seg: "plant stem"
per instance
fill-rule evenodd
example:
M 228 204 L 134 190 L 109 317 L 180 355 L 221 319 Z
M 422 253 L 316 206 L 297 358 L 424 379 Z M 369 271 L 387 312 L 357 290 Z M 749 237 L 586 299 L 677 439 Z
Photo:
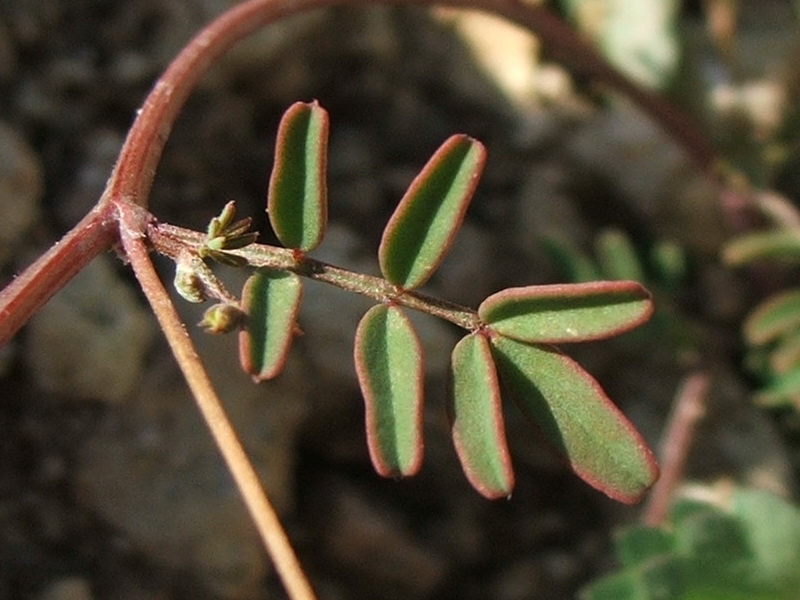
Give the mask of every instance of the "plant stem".
M 94 210 L 49 252 L 30 267 L 0 295 L 0 344 L 7 342 L 39 307 L 95 256 L 111 247 L 115 240 L 109 231 L 110 220 L 105 218 L 109 204 L 125 200 L 147 208 L 153 180 L 164 146 L 177 116 L 192 90 L 213 63 L 238 41 L 260 28 L 284 17 L 313 9 L 349 4 L 372 4 L 375 0 L 246 0 L 225 12 L 199 32 L 183 49 L 156 83 L 134 120 L 105 190 Z M 545 7 L 520 0 L 392 0 L 394 4 L 425 5 L 439 4 L 480 10 L 500 15 L 528 29 L 539 37 L 543 45 L 569 67 L 629 96 L 680 144 L 702 172 L 717 184 L 720 180 L 715 154 L 695 123 L 661 97 L 636 85 L 618 72 L 566 24 Z M 741 200 L 742 194 L 735 193 L 734 197 Z
M 663 524 L 674 496 L 675 490 L 683 476 L 688 455 L 698 422 L 704 415 L 710 381 L 709 374 L 702 372 L 696 372 L 685 379 L 679 390 L 663 437 L 661 451 L 661 476 L 652 489 L 648 503 L 640 520 L 646 525 L 656 527 Z
M 265 25 L 285 17 L 313 9 L 349 4 L 373 4 L 375 0 L 247 0 L 226 11 L 192 39 L 159 79 L 141 109 L 129 133 L 109 182 L 108 197 L 116 199 L 126 199 L 146 208 L 156 167 L 173 124 L 188 95 L 213 62 L 238 41 Z M 393 0 L 392 4 L 430 5 L 437 4 L 476 9 L 496 13 L 526 28 L 541 38 L 542 44 L 568 66 L 628 95 L 680 143 L 702 171 L 709 173 L 716 165 L 715 154 L 696 124 L 660 96 L 636 85 L 615 69 L 567 25 L 545 7 L 518 0 Z
M 87 264 L 100 253 L 108 249 L 116 238 L 116 224 L 113 218 L 108 217 L 106 208 L 98 206 L 83 218 L 79 223 L 0 292 L 0 346 L 7 342 L 29 319 L 44 304 Z
M 251 464 L 233 426 L 229 420 L 189 336 L 166 290 L 159 279 L 151 260 L 142 231 L 149 214 L 133 204 L 121 202 L 116 204 L 119 212 L 120 238 L 132 268 L 155 314 L 190 389 L 249 511 L 264 544 L 289 595 L 292 600 L 313 600 L 315 596 L 254 468 Z
M 444 319 L 470 331 L 478 329 L 482 322 L 475 311 L 464 306 L 414 291 L 401 290 L 382 278 L 348 270 L 306 256 L 298 260 L 293 251 L 289 249 L 259 244 L 251 244 L 231 253 L 246 259 L 249 267 L 264 268 L 291 271 L 303 277 L 330 284 L 347 291 L 359 294 L 377 301 L 400 305 Z M 152 223 L 148 229 L 148 238 L 156 250 L 175 260 L 183 250 L 195 251 L 203 242 L 206 236 L 202 233 L 167 224 Z

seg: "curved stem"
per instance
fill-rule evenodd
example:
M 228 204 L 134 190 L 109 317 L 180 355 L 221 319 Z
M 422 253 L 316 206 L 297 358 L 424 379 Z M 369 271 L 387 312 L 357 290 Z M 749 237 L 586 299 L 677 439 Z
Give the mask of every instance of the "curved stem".
M 233 426 L 227 416 L 191 340 L 153 266 L 143 234 L 149 214 L 135 205 L 122 202 L 117 204 L 119 215 L 120 239 L 133 270 L 154 312 L 190 389 L 248 509 L 265 546 L 271 557 L 289 595 L 292 600 L 313 600 L 315 595 L 302 570 L 290 543 L 253 467 L 250 462 Z
M 145 241 L 151 216 L 145 211 L 157 166 L 172 126 L 189 94 L 214 61 L 238 41 L 267 24 L 290 15 L 317 8 L 347 4 L 373 4 L 375 0 L 247 0 L 233 7 L 201 31 L 183 50 L 156 83 L 134 121 L 107 186 L 96 207 L 57 244 L 0 293 L 0 344 L 8 340 L 42 304 L 93 258 L 119 240 L 156 315 L 190 387 L 292 599 L 313 599 L 313 591 L 305 578 L 290 545 L 250 463 L 224 411 L 190 339 L 152 265 Z M 394 4 L 426 5 L 438 4 L 477 9 L 501 15 L 541 36 L 543 45 L 567 65 L 631 96 L 685 148 L 701 170 L 714 176 L 715 155 L 692 122 L 658 96 L 636 86 L 610 66 L 592 48 L 546 8 L 519 0 L 393 0 Z M 344 271 L 306 261 L 300 265 L 318 277 L 345 282 Z M 400 294 L 396 299 L 378 286 L 377 292 L 399 302 L 417 301 L 418 295 Z
M 201 31 L 176 58 L 155 85 L 139 113 L 129 133 L 104 195 L 106 199 L 124 199 L 146 207 L 156 167 L 173 124 L 188 95 L 213 62 L 238 41 L 265 25 L 285 17 L 313 9 L 348 4 L 375 4 L 374 0 L 247 0 L 227 11 Z M 476 9 L 498 14 L 528 29 L 540 37 L 544 46 L 568 66 L 630 96 L 682 145 L 701 170 L 710 173 L 716 163 L 714 152 L 693 122 L 658 95 L 637 86 L 616 70 L 563 22 L 546 8 L 519 0 L 392 0 L 392 4 L 430 5 L 437 4 Z

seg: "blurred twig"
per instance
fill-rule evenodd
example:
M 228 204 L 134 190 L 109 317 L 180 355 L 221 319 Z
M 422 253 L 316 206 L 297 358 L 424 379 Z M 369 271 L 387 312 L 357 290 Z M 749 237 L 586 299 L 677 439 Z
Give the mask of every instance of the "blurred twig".
M 641 519 L 645 525 L 655 527 L 661 525 L 665 519 L 676 489 L 683 476 L 686 462 L 699 420 L 704 416 L 711 376 L 701 371 L 694 373 L 685 379 L 677 394 L 660 449 L 662 473 L 660 478 L 653 488 Z

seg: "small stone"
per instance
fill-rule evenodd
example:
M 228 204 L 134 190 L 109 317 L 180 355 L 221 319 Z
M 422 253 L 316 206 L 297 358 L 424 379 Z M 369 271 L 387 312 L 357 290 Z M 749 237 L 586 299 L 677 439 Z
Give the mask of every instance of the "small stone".
M 39 387 L 46 391 L 77 399 L 89 399 L 116 404 L 127 398 L 141 382 L 145 356 L 154 335 L 154 326 L 130 288 L 119 279 L 112 268 L 109 257 L 101 256 L 91 263 L 33 317 L 29 325 L 25 349 L 25 359 Z
M 268 568 L 262 545 L 232 479 L 172 358 L 163 345 L 148 368 L 148 377 L 140 382 L 135 398 L 109 412 L 106 421 L 82 445 L 79 454 L 75 487 L 79 501 L 125 535 L 131 545 L 161 567 L 187 572 L 198 584 L 224 600 L 252 600 L 258 597 Z M 291 353 L 283 373 L 276 379 L 256 385 L 238 366 L 236 336 L 210 336 L 198 331 L 194 338 L 210 376 L 276 510 L 282 515 L 293 511 L 294 501 L 295 434 L 308 410 L 308 369 L 297 353 Z M 180 303 L 179 308 L 186 323 L 197 322 L 197 306 Z
M 38 157 L 22 137 L 7 124 L 0 121 L 0 211 L 4 217 L 0 221 L 0 264 L 4 264 L 13 256 L 18 253 L 17 245 L 22 241 L 40 214 L 39 203 L 44 187 L 43 171 Z
M 37 598 L 37 600 L 93 600 L 93 596 L 89 582 L 84 579 L 77 577 L 69 577 L 57 581 L 49 585 Z
M 401 514 L 393 513 L 390 506 L 380 503 L 361 494 L 359 489 L 349 484 L 331 482 L 333 486 L 320 490 L 315 502 L 324 502 L 324 510 L 317 511 L 321 518 L 315 526 L 319 532 L 319 549 L 336 568 L 337 578 L 349 580 L 348 587 L 351 597 L 379 597 L 385 600 L 430 597 L 447 575 L 448 560 L 437 552 L 428 541 L 416 538 L 403 523 Z
M 523 106 L 531 103 L 537 86 L 537 73 L 539 66 L 536 57 L 539 43 L 526 29 L 498 16 L 471 11 L 445 12 L 441 8 L 439 14 L 441 18 L 450 20 L 452 14 L 453 24 L 472 51 L 476 59 L 507 97 Z

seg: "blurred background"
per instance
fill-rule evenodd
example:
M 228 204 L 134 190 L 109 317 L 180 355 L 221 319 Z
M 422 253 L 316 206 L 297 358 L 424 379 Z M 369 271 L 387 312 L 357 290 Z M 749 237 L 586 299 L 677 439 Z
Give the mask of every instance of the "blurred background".
M 733 268 L 720 257 L 726 244 L 749 227 L 731 225 L 719 195 L 673 141 L 629 101 L 551 61 L 547 47 L 517 27 L 476 12 L 381 7 L 316 11 L 278 23 L 240 45 L 205 77 L 180 117 L 160 165 L 150 207 L 160 220 L 200 230 L 231 199 L 271 244 L 264 212 L 276 128 L 282 112 L 295 101 L 316 99 L 330 112 L 330 229 L 315 257 L 354 270 L 377 274 L 376 251 L 383 225 L 414 175 L 447 136 L 461 131 L 482 140 L 489 150 L 486 171 L 454 249 L 425 291 L 472 307 L 501 287 L 592 278 L 636 278 L 653 290 L 658 308 L 652 323 L 614 340 L 567 348 L 658 449 L 682 381 L 694 372 L 709 380 L 703 419 L 691 440 L 681 479 L 724 504 L 732 489 L 763 489 L 786 500 L 788 541 L 773 544 L 790 565 L 800 551 L 795 497 L 800 454 L 799 397 L 767 348 L 742 335 L 742 325 L 760 302 L 791 287 L 799 274 L 795 264 L 766 262 L 753 269 Z M 130 272 L 115 255 L 102 255 L 52 300 L 0 355 L 0 600 L 257 600 L 286 597 Z M 642 508 L 616 505 L 572 475 L 513 410 L 505 418 L 518 486 L 509 500 L 489 502 L 472 490 L 459 469 L 444 411 L 446 373 L 458 330 L 431 318 L 417 320 L 426 353 L 425 461 L 420 475 L 404 481 L 383 480 L 371 469 L 363 429 L 363 406 L 351 361 L 354 328 L 370 302 L 323 285 L 307 283 L 298 336 L 284 374 L 257 386 L 237 366 L 236 339 L 192 333 L 321 599 L 567 600 L 619 568 L 612 533 L 642 520 Z M 7 281 L 80 219 L 100 195 L 128 128 L 154 80 L 194 32 L 234 2 L 223 0 L 0 0 L 0 274 Z M 762 191 L 761 203 L 772 210 L 757 226 L 792 223 L 798 192 L 798 6 L 789 0 L 563 0 L 546 2 L 637 84 L 674 100 L 709 138 L 729 170 Z M 237 291 L 248 274 L 222 268 L 221 276 Z M 176 299 L 190 327 L 203 311 Z M 159 261 L 165 281 L 174 275 L 169 261 Z M 797 337 L 800 318 L 785 333 Z

